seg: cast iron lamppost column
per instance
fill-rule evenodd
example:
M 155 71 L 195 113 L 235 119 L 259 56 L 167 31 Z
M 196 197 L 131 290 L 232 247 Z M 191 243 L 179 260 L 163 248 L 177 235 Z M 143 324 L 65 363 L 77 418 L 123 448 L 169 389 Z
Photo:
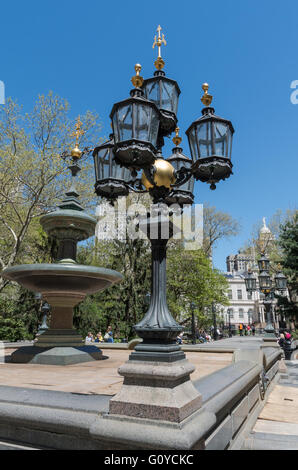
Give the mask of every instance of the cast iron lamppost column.
M 265 255 L 265 253 L 262 253 L 261 257 L 258 261 L 259 274 L 258 278 L 259 282 L 259 287 L 257 288 L 256 282 L 256 278 L 249 269 L 245 279 L 246 288 L 248 292 L 252 292 L 258 290 L 265 295 L 263 302 L 265 310 L 266 321 L 266 325 L 264 329 L 265 333 L 264 337 L 271 338 L 275 338 L 275 330 L 272 323 L 272 307 L 276 292 L 285 292 L 287 288 L 287 281 L 285 276 L 281 273 L 280 268 L 275 277 L 275 284 L 274 286 L 269 272 L 270 268 L 270 263 L 269 259 Z
M 194 302 L 191 302 L 190 307 L 191 305 L 191 315 L 192 333 L 192 344 L 196 344 L 196 334 L 195 323 L 195 319 L 194 312 L 195 306 Z
M 208 84 L 203 85 L 204 94 L 201 100 L 204 105 L 201 117 L 192 123 L 186 132 L 189 142 L 191 158 L 184 155 L 177 125 L 177 109 L 180 90 L 176 81 L 168 78 L 163 70 L 164 62 L 161 56 L 161 48 L 166 42 L 159 25 L 153 47 L 158 46 L 158 57 L 155 63 L 156 70 L 153 77 L 145 80 L 140 76 L 141 68 L 140 63 L 135 66 L 136 75 L 131 79 L 134 87 L 129 98 L 114 104 L 110 115 L 113 131 L 109 141 L 95 148 L 93 152 L 96 178 L 95 190 L 98 196 L 106 198 L 113 204 L 120 195 L 126 195 L 129 190 L 136 192 L 150 192 L 154 209 L 139 221 L 139 229 L 147 235 L 151 243 L 152 259 L 152 290 L 149 308 L 143 319 L 133 328 L 144 341 L 136 346 L 127 363 L 120 367 L 119 372 L 125 377 L 121 391 L 110 402 L 110 413 L 180 422 L 200 407 L 201 396 L 194 388 L 188 376 L 195 369 L 186 359 L 176 339 L 182 328 L 173 318 L 167 306 L 166 293 L 166 259 L 167 243 L 176 229 L 169 220 L 169 206 L 174 203 L 181 208 L 186 204 L 192 204 L 194 179 L 209 183 L 214 190 L 216 183 L 229 177 L 232 173 L 231 152 L 234 129 L 231 122 L 215 115 L 214 108 L 210 107 L 212 96 L 208 94 Z M 167 159 L 163 156 L 164 137 L 168 136 L 175 130 L 173 154 Z M 139 399 L 140 393 L 144 400 Z
M 213 318 L 214 334 L 214 340 L 216 341 L 218 338 L 217 328 L 216 315 L 216 309 L 215 304 L 216 303 L 212 302 L 212 310 Z

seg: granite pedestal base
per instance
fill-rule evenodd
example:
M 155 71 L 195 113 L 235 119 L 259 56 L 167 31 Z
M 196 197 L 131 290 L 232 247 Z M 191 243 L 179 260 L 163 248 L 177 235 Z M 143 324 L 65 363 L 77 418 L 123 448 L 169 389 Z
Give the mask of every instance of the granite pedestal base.
M 195 388 L 190 379 L 190 375 L 196 368 L 185 359 L 174 362 L 154 362 L 135 360 L 130 360 L 119 368 L 119 374 L 124 376 L 124 383 L 119 393 L 110 400 L 109 413 L 113 415 L 122 415 L 133 417 L 168 421 L 179 423 L 195 412 L 201 407 L 202 399 L 201 395 Z
M 75 329 L 71 328 L 65 329 L 58 329 L 50 328 L 36 338 L 34 346 L 28 347 L 29 346 L 22 347 L 15 351 L 11 356 L 11 362 L 18 363 L 29 363 L 53 365 L 68 365 L 97 360 L 102 360 L 102 352 L 98 347 L 90 345 L 84 345 L 82 338 Z
M 36 364 L 59 365 L 68 365 L 97 360 L 102 359 L 102 351 L 95 346 L 65 347 L 60 347 L 44 348 L 36 346 L 23 346 L 11 354 L 11 362 L 16 363 L 31 363 Z

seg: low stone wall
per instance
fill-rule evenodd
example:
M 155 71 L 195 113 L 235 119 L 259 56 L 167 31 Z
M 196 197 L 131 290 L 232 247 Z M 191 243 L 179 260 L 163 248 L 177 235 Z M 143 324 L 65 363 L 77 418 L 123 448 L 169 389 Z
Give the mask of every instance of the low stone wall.
M 249 348 L 235 350 L 233 364 L 194 382 L 195 387 L 202 394 L 203 402 L 201 408 L 183 421 L 178 423 L 113 415 L 108 415 L 108 405 L 111 397 L 103 395 L 85 396 L 68 393 L 0 386 L 0 440 L 37 448 L 64 449 L 104 449 L 108 450 L 131 449 L 167 449 L 171 450 L 220 449 L 228 449 L 239 448 L 244 430 L 257 416 L 268 393 L 268 387 L 277 373 L 281 351 L 279 347 L 264 347 L 259 343 L 251 343 Z

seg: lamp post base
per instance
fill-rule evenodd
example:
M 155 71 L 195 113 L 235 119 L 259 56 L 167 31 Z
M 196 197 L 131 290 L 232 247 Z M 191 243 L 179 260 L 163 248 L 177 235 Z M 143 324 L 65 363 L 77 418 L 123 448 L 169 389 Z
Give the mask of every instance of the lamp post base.
M 146 361 L 136 360 L 131 356 L 128 361 L 119 368 L 119 374 L 124 376 L 124 383 L 119 393 L 110 400 L 109 413 L 113 415 L 123 415 L 133 417 L 162 420 L 179 423 L 199 409 L 201 407 L 202 397 L 195 388 L 190 379 L 190 374 L 194 371 L 195 367 L 191 364 L 185 358 L 171 362 Z

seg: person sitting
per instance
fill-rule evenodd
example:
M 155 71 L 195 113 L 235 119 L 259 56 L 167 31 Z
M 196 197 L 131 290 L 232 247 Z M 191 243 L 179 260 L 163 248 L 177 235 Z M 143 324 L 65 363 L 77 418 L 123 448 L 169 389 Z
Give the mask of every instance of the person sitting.
M 108 326 L 107 330 L 104 337 L 104 341 L 107 342 L 112 343 L 114 342 L 112 328 L 111 326 Z
M 177 336 L 176 340 L 178 344 L 183 344 L 183 332 L 182 332 Z
M 95 341 L 97 343 L 102 342 L 104 341 L 102 335 L 101 331 L 100 333 L 99 331 L 96 336 Z
M 285 337 L 283 333 L 280 333 L 280 337 L 279 338 L 278 343 L 281 348 L 284 348 L 285 344 Z
M 94 338 L 92 333 L 90 332 L 88 332 L 88 334 L 85 339 L 85 342 L 89 342 L 89 343 L 93 341 Z

